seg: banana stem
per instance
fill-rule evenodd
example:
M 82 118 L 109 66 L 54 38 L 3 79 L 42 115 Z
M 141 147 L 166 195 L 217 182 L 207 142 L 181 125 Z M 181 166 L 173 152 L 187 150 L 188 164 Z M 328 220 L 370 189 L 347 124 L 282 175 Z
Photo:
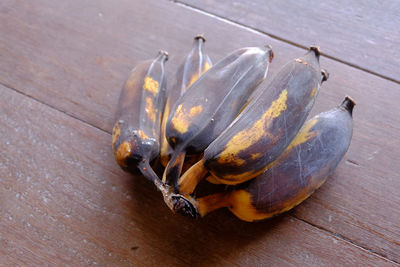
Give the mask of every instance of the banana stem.
M 185 159 L 186 151 L 183 151 L 178 148 L 179 149 L 175 150 L 170 161 L 169 161 L 163 174 L 163 178 L 162 179 L 163 183 L 165 183 L 171 185 L 175 185 L 181 174 L 183 165 Z
M 150 165 L 148 160 L 147 159 L 143 159 L 139 164 L 138 167 L 143 176 L 153 183 L 155 183 L 155 181 L 160 181 L 160 179 L 156 173 L 154 171 Z
M 184 173 L 178 181 L 178 188 L 180 193 L 184 195 L 188 195 L 192 194 L 198 184 L 199 183 L 204 179 L 208 171 L 205 167 L 204 164 L 204 158 L 203 158 Z
M 356 104 L 354 100 L 351 98 L 352 97 L 346 96 L 344 100 L 340 106 L 347 110 L 350 114 L 351 116 L 352 114 L 353 109 Z
M 230 198 L 231 192 L 229 191 L 225 191 L 227 192 L 223 192 L 217 193 L 203 197 L 202 197 L 198 199 L 196 204 L 196 208 L 201 217 L 202 217 L 211 212 L 218 209 L 226 207 L 229 207 L 230 203 Z
M 162 182 L 158 176 L 151 167 L 148 160 L 144 160 L 139 163 L 139 168 L 142 174 L 149 180 L 154 183 L 154 184 L 158 190 L 162 193 L 164 201 L 169 208 L 174 212 L 175 207 L 174 206 L 176 201 L 174 201 L 175 195 L 173 192 L 173 189 L 169 186 Z

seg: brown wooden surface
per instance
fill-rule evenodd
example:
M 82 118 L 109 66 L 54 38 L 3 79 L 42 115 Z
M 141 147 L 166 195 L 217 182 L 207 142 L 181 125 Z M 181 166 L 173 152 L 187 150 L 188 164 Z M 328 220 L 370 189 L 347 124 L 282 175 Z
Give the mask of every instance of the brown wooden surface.
M 399 175 L 400 123 L 399 112 L 400 86 L 396 83 L 331 59 L 321 58 L 321 65 L 332 74 L 322 89 L 312 114 L 335 107 L 347 93 L 356 100 L 354 137 L 347 155 L 327 183 L 308 200 L 290 213 L 268 222 L 250 224 L 241 222 L 225 211 L 219 211 L 199 221 L 194 221 L 171 214 L 162 202 L 160 195 L 141 177 L 132 177 L 119 170 L 113 159 L 109 134 L 120 89 L 131 67 L 139 60 L 152 58 L 161 47 L 171 54 L 167 67 L 169 74 L 173 74 L 185 51 L 189 51 L 194 34 L 203 32 L 207 38 L 206 48 L 214 62 L 236 48 L 251 45 L 272 44 L 276 57 L 271 66 L 271 76 L 288 60 L 305 52 L 295 46 L 170 1 L 81 1 L 55 2 L 50 0 L 17 2 L 7 0 L 0 3 L 0 81 L 5 87 L 1 86 L 0 115 L 0 259 L 1 263 L 36 264 L 117 264 L 126 265 L 179 264 L 213 265 L 296 264 L 320 265 L 325 264 L 393 264 L 400 262 L 400 184 Z M 392 62 L 374 58 L 384 71 L 382 77 L 394 75 L 384 67 L 391 64 L 400 69 L 395 57 Z M 364 49 L 371 54 L 371 49 L 352 42 L 351 49 Z M 319 45 L 325 52 L 324 41 L 331 36 L 326 32 Z M 332 58 L 340 58 L 342 54 L 333 50 Z
M 287 216 L 266 222 L 254 224 L 241 222 L 226 213 L 219 214 L 197 221 L 173 215 L 162 202 L 161 197 L 142 177 L 132 177 L 122 172 L 114 162 L 112 152 L 109 148 L 110 135 L 27 97 L 1 86 L 1 107 L 0 111 L 1 135 L 5 143 L 1 144 L 0 173 L 1 177 L 0 198 L 2 204 L 0 212 L 1 218 L 0 228 L 1 236 L 0 264 L 71 264 L 76 265 L 87 264 L 154 265 L 164 264 L 168 266 L 189 264 L 198 265 L 216 264 L 229 265 L 233 263 L 241 265 L 253 265 L 265 262 L 276 264 L 293 264 L 297 263 L 327 265 L 339 255 L 338 264 L 391 264 L 388 260 L 299 220 Z M 321 248 L 328 250 L 321 253 Z
M 306 47 L 311 44 L 319 44 L 323 49 L 323 53 L 330 57 L 393 80 L 400 81 L 400 74 L 398 62 L 400 55 L 400 30 L 398 26 L 400 22 L 400 3 L 396 0 L 374 1 L 367 0 L 357 1 L 336 0 L 332 1 L 304 0 L 294 0 L 284 1 L 274 0 L 270 1 L 254 0 L 250 2 L 245 0 L 232 1 L 224 0 L 205 0 L 201 1 L 191 0 L 177 0 L 180 2 L 252 28 L 279 39 L 284 40 L 298 46 Z

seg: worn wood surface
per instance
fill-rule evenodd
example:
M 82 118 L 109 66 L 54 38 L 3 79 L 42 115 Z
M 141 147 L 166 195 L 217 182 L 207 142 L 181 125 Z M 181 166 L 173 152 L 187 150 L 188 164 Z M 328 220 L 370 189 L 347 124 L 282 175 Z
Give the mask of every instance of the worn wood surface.
M 338 0 L 340 1 L 296 0 L 282 1 L 276 0 L 270 1 L 256 0 L 251 2 L 244 0 L 233 1 L 223 0 L 206 0 L 202 1 L 190 0 L 177 0 L 180 2 L 252 28 L 282 40 L 304 47 L 314 44 L 318 44 L 323 48 L 322 52 L 330 57 L 388 78 L 400 82 L 400 74 L 398 62 L 400 55 L 400 30 L 398 26 L 400 22 L 400 4 L 397 0 L 373 1 L 368 0 L 354 1 Z
M 5 265 L 14 264 L 53 265 L 66 264 L 77 265 L 107 264 L 128 265 L 133 264 L 154 266 L 161 263 L 165 266 L 223 264 L 257 265 L 267 262 L 274 264 L 293 264 L 298 263 L 324 265 L 335 259 L 337 254 L 342 254 L 337 264 L 391 264 L 388 260 L 299 220 L 286 216 L 266 222 L 255 224 L 240 222 L 227 213 L 217 214 L 201 221 L 196 221 L 173 215 L 163 203 L 159 194 L 141 177 L 132 177 L 122 172 L 114 162 L 113 155 L 109 148 L 110 135 L 83 122 L 79 121 L 34 100 L 1 86 L 0 115 L 0 136 L 5 142 L 1 144 L 0 169 L 0 217 L 0 262 Z M 323 254 L 320 248 L 326 248 Z
M 194 263 L 198 265 L 214 264 L 229 265 L 300 263 L 318 265 L 333 263 L 342 264 L 368 263 L 373 264 L 400 263 L 400 192 L 399 168 L 400 130 L 399 108 L 400 86 L 396 83 L 328 58 L 321 58 L 321 65 L 332 74 L 322 89 L 312 114 L 335 107 L 347 93 L 356 100 L 354 137 L 347 155 L 327 183 L 308 200 L 289 214 L 264 223 L 248 224 L 239 221 L 227 212 L 216 212 L 198 222 L 170 214 L 156 191 L 140 177 L 131 177 L 118 169 L 112 156 L 109 134 L 120 89 L 131 67 L 139 60 L 152 58 L 161 47 L 171 54 L 167 67 L 169 74 L 173 74 L 185 51 L 189 51 L 193 35 L 203 31 L 207 38 L 206 48 L 214 62 L 236 48 L 249 45 L 272 44 L 276 57 L 270 68 L 272 75 L 288 60 L 305 52 L 292 45 L 178 4 L 167 1 L 119 1 L 113 4 L 107 1 L 80 1 L 58 2 L 51 1 L 17 2 L 5 0 L 0 3 L 0 81 L 5 87 L 1 87 L 0 127 L 0 216 L 1 263 L 37 264 L 46 263 L 94 264 L 151 265 L 163 261 L 168 265 Z M 379 59 L 376 64 L 386 66 L 385 59 Z M 355 48 L 371 50 L 357 44 L 351 44 Z M 335 52 L 333 58 L 342 56 Z

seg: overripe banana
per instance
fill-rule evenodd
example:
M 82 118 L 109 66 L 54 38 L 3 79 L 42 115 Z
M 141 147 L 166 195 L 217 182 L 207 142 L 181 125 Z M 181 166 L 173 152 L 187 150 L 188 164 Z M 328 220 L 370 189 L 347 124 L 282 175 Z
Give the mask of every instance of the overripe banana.
M 303 124 L 313 105 L 322 82 L 328 78 L 328 74 L 320 69 L 319 60 L 320 51 L 318 47 L 312 46 L 305 55 L 292 61 L 285 65 L 256 99 L 251 102 L 221 135 L 220 135 L 205 149 L 203 159 L 190 168 L 178 181 L 179 192 L 185 195 L 191 194 L 197 185 L 209 171 L 215 180 L 223 184 L 232 185 L 242 183 L 255 177 L 264 171 L 269 164 L 278 158 L 293 139 Z
M 256 87 L 265 79 L 267 72 L 269 63 L 272 59 L 273 55 L 270 45 L 263 47 L 255 47 L 243 48 L 235 51 L 217 63 L 196 81 L 193 84 L 187 92 L 178 99 L 174 106 L 167 122 L 166 131 L 167 138 L 174 151 L 164 173 L 163 181 L 175 184 L 181 172 L 186 152 L 193 153 L 201 152 L 231 123 Z
M 166 83 L 164 67 L 164 63 L 168 58 L 168 54 L 161 50 L 155 59 L 138 63 L 131 72 L 121 92 L 116 118 L 117 120 L 113 129 L 112 136 L 112 146 L 117 163 L 125 170 L 136 173 L 139 171 L 149 180 L 155 182 L 159 179 L 150 166 L 150 162 L 158 156 L 160 151 L 160 125 L 161 115 L 165 104 L 166 94 Z
M 194 38 L 192 49 L 178 69 L 173 86 L 167 91 L 167 98 L 162 120 L 161 131 L 161 147 L 160 156 L 162 165 L 166 167 L 172 152 L 165 135 L 167 121 L 172 107 L 180 96 L 205 72 L 213 65 L 208 55 L 203 51 L 205 39 L 202 35 L 199 35 Z
M 340 106 L 329 111 L 316 116 L 304 124 L 302 128 L 281 156 L 269 166 L 267 170 L 255 178 L 243 184 L 235 186 L 233 190 L 221 192 L 200 198 L 196 201 L 192 199 L 195 208 L 201 217 L 208 213 L 219 208 L 226 207 L 239 218 L 246 221 L 254 221 L 266 219 L 289 210 L 299 204 L 307 198 L 326 181 L 327 177 L 332 173 L 348 149 L 352 135 L 352 111 L 355 103 L 347 96 Z
M 318 115 L 304 124 L 318 94 L 321 83 L 328 78 L 328 73 L 320 69 L 319 62 L 320 50 L 312 46 L 306 55 L 286 64 L 267 87 L 255 89 L 265 78 L 273 55 L 270 46 L 238 49 L 211 68 L 211 61 L 202 50 L 204 38 L 197 35 L 191 52 L 180 67 L 176 77 L 176 83 L 167 96 L 164 64 L 168 57 L 167 53 L 161 51 L 154 60 L 139 63 L 132 71 L 121 92 L 117 114 L 117 121 L 112 132 L 112 146 L 117 163 L 126 171 L 141 173 L 162 192 L 165 203 L 175 212 L 196 218 L 220 208 L 227 207 L 239 218 L 246 221 L 256 221 L 266 219 L 291 209 L 303 201 L 322 185 L 338 164 L 348 149 L 352 135 L 352 111 L 355 104 L 348 96 L 339 107 Z M 231 186 L 222 191 L 196 199 L 192 194 L 198 183 L 208 175 L 207 181 Z M 170 145 L 174 150 L 166 167 L 162 182 L 149 164 L 161 153 L 164 167 L 171 153 Z M 199 155 L 202 159 L 195 164 L 178 180 L 187 153 L 196 157 L 186 157 L 185 170 Z

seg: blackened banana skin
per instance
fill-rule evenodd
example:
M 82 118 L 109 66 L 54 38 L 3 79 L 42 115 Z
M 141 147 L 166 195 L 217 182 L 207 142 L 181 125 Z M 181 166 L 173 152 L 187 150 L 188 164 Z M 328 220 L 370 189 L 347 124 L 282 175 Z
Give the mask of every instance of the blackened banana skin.
M 352 135 L 352 111 L 355 103 L 347 97 L 340 106 L 327 112 L 319 114 L 306 123 L 286 150 L 276 161 L 272 163 L 266 171 L 252 180 L 240 185 L 236 186 L 234 190 L 219 193 L 201 198 L 196 203 L 196 208 L 201 216 L 221 207 L 227 207 L 239 218 L 246 221 L 254 221 L 266 219 L 291 209 L 302 202 L 324 183 L 329 175 L 333 172 L 348 149 Z
M 178 99 L 168 120 L 167 127 L 167 137 L 169 142 L 174 148 L 180 144 L 185 143 L 194 136 L 210 122 L 212 117 L 221 107 L 221 103 L 226 105 L 231 103 L 228 117 L 237 115 L 237 111 L 247 100 L 246 96 L 254 90 L 256 86 L 264 79 L 270 59 L 270 47 L 253 47 L 249 48 L 243 48 L 235 51 L 217 63 L 204 75 L 194 83 L 189 91 Z M 233 95 L 228 99 L 225 97 L 231 94 Z M 233 102 L 236 97 L 239 102 Z
M 135 173 L 139 170 L 149 180 L 154 181 L 157 177 L 151 168 L 149 163 L 159 155 L 160 147 L 159 143 L 160 137 L 160 121 L 166 98 L 166 81 L 165 77 L 164 64 L 168 57 L 166 52 L 160 51 L 158 55 L 154 60 L 141 62 L 133 69 L 121 92 L 118 109 L 116 115 L 117 121 L 113 129 L 112 136 L 112 145 L 116 160 L 123 170 Z
M 313 105 L 321 84 L 326 77 L 322 75 L 319 63 L 319 49 L 312 46 L 307 54 L 285 65 L 259 97 L 252 102 L 248 106 L 228 128 L 213 142 L 207 148 L 204 153 L 204 166 L 218 180 L 222 183 L 232 185 L 244 182 L 258 175 L 283 152 L 295 136 L 303 124 Z
M 243 48 L 235 51 L 220 61 L 199 78 L 183 96 L 178 99 L 168 120 L 166 133 L 168 141 L 175 151 L 168 165 L 164 174 L 167 181 L 176 181 L 180 174 L 183 159 L 186 152 L 196 153 L 200 152 L 218 136 L 229 124 L 237 115 L 241 108 L 246 102 L 249 96 L 254 90 L 265 78 L 268 68 L 269 63 L 272 59 L 273 54 L 270 46 L 260 47 Z
M 167 121 L 172 107 L 180 96 L 205 72 L 213 65 L 209 57 L 204 51 L 204 44 L 206 40 L 202 35 L 197 35 L 194 40 L 192 49 L 178 69 L 173 86 L 167 91 L 167 95 L 168 95 L 164 111 L 161 129 L 161 149 L 160 154 L 161 158 L 161 162 L 164 167 L 167 166 L 172 150 L 168 143 L 167 139 L 165 135 Z

